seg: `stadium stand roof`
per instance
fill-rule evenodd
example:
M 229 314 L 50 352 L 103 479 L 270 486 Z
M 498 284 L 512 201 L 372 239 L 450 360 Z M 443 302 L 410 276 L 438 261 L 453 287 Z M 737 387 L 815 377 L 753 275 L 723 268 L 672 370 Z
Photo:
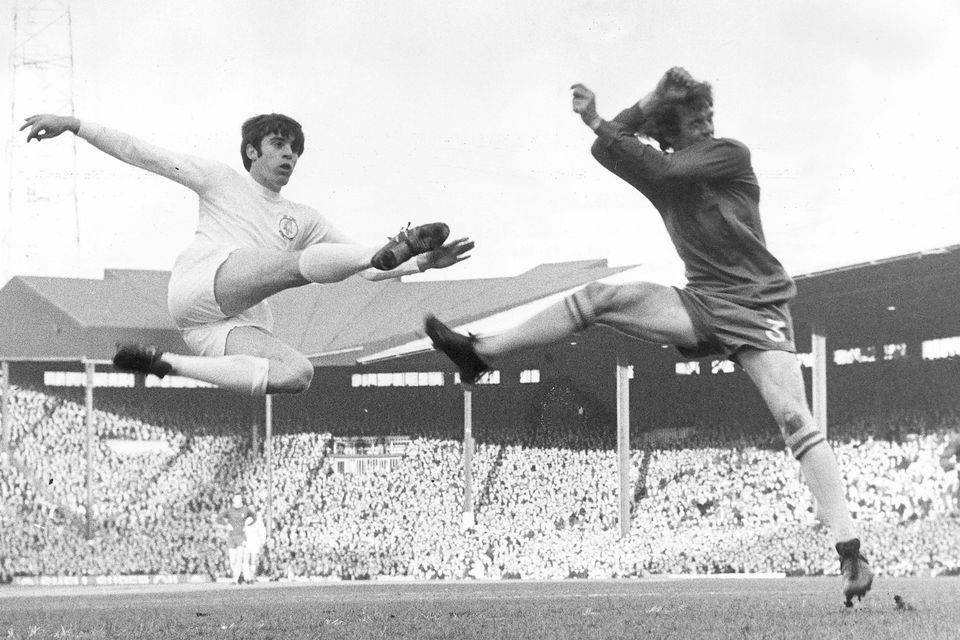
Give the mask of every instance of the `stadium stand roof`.
M 928 339 L 960 335 L 960 244 L 946 247 L 837 268 L 796 277 L 798 295 L 791 308 L 797 327 L 798 337 L 808 339 L 811 327 L 820 326 L 833 344 L 851 347 L 898 342 L 920 342 Z
M 144 341 L 160 344 L 169 349 L 186 349 L 167 311 L 166 292 L 169 273 L 154 271 L 107 271 L 103 280 L 48 277 L 13 277 L 0 291 L 0 359 L 50 360 L 105 359 L 110 357 L 117 342 Z
M 421 336 L 423 316 L 429 311 L 457 323 L 491 315 L 625 271 L 632 266 L 609 267 L 605 259 L 544 264 L 514 277 L 470 280 L 369 282 L 355 277 L 338 283 L 307 286 L 283 292 L 271 299 L 276 335 L 309 356 L 318 366 L 350 366 L 363 354 L 383 350 Z M 162 349 L 182 352 L 186 349 L 167 310 L 166 294 L 169 271 L 106 270 L 103 280 L 17 276 L 0 289 L 0 359 L 23 360 L 47 360 L 110 359 L 118 342 L 141 341 L 159 345 Z
M 466 280 L 368 282 L 359 278 L 285 291 L 271 299 L 277 335 L 309 356 L 317 366 L 353 366 L 362 357 L 395 349 L 422 338 L 422 316 L 430 311 L 454 326 L 468 324 L 628 270 L 635 266 L 611 267 L 602 259 L 541 265 L 515 277 Z M 144 341 L 178 352 L 186 349 L 167 312 L 166 297 L 167 271 L 107 270 L 100 280 L 22 276 L 13 278 L 0 291 L 0 360 L 45 360 L 110 359 L 118 341 Z M 960 335 L 960 245 L 953 246 L 797 276 L 798 296 L 792 306 L 800 350 L 808 349 L 810 330 L 821 326 L 833 346 L 866 346 Z

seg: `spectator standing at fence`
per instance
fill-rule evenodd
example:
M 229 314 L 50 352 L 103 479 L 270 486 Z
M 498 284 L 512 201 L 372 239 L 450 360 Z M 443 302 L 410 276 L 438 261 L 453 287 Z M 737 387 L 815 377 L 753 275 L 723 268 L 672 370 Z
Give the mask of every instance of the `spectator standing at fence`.
M 259 556 L 267 538 L 266 529 L 262 518 L 259 513 L 255 512 L 252 516 L 246 517 L 244 528 L 244 547 L 242 576 L 245 583 L 255 583 L 257 573 Z
M 228 556 L 232 579 L 239 584 L 244 579 L 243 566 L 245 550 L 245 522 L 248 517 L 254 517 L 255 513 L 250 507 L 246 506 L 240 494 L 234 494 L 231 505 L 222 510 L 219 515 L 219 521 L 227 527 L 227 542 Z
M 948 509 L 955 515 L 960 514 L 960 470 L 957 469 L 957 462 L 960 461 L 960 433 L 951 438 L 941 455 L 940 461 L 942 469 L 951 476 L 950 480 L 947 484 L 947 493 L 945 497 L 948 503 Z

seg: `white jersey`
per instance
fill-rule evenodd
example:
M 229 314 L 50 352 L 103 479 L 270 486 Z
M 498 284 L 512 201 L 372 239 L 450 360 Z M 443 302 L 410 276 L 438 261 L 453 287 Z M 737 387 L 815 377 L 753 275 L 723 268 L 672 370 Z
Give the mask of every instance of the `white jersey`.
M 199 197 L 199 220 L 193 243 L 184 253 L 200 245 L 216 245 L 234 248 L 268 248 L 293 251 L 300 250 L 322 241 L 331 228 L 330 222 L 313 208 L 290 201 L 259 184 L 247 174 L 242 174 L 226 164 L 167 150 L 145 142 L 125 133 L 83 121 L 77 134 L 100 150 L 127 163 L 168 178 L 193 190 Z

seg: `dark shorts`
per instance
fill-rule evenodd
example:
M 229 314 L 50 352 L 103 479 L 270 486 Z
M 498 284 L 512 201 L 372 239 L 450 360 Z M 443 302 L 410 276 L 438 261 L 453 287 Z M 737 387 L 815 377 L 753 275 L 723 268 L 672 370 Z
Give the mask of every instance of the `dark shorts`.
M 753 348 L 766 351 L 783 351 L 795 353 L 793 325 L 787 302 L 766 305 L 754 308 L 741 305 L 724 298 L 691 288 L 676 288 L 681 300 L 692 320 L 696 333 L 698 344 L 693 348 L 678 347 L 678 351 L 686 357 L 696 359 L 714 355 L 724 356 L 736 361 L 736 353 L 744 348 Z

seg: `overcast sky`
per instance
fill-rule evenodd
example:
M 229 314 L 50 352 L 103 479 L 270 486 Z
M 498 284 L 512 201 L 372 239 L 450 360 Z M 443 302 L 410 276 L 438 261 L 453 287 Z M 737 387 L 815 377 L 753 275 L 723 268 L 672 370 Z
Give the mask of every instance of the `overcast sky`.
M 761 208 L 768 244 L 794 274 L 960 243 L 960 130 L 955 112 L 960 74 L 960 5 L 955 0 L 733 1 L 676 0 L 614 1 L 517 0 L 291 1 L 241 0 L 76 0 L 72 6 L 75 114 L 170 148 L 239 164 L 239 124 L 252 114 L 279 110 L 303 123 L 307 147 L 284 196 L 314 206 L 363 244 L 379 242 L 408 222 L 443 220 L 478 243 L 472 260 L 437 277 L 510 276 L 542 263 L 605 257 L 614 265 L 644 263 L 656 277 L 679 278 L 680 266 L 658 216 L 640 194 L 598 165 L 588 153 L 593 135 L 571 111 L 569 86 L 581 81 L 597 92 L 599 113 L 609 118 L 645 94 L 669 66 L 680 65 L 714 85 L 716 135 L 740 140 L 750 146 L 762 189 Z M 106 158 L 81 141 L 77 144 L 79 249 L 71 210 L 52 223 L 0 203 L 4 280 L 12 274 L 96 275 L 104 268 L 169 269 L 196 224 L 196 196 L 181 186 Z M 44 94 L 34 93 L 14 98 L 2 185 L 7 191 L 10 161 L 31 153 L 70 157 L 68 137 L 25 147 L 16 128 L 31 113 L 55 110 Z M 2 0 L 3 14 L 4 43 L 12 42 L 12 0 Z M 31 186 L 40 193 L 63 187 L 48 181 Z M 40 247 L 22 252 L 24 237 Z

